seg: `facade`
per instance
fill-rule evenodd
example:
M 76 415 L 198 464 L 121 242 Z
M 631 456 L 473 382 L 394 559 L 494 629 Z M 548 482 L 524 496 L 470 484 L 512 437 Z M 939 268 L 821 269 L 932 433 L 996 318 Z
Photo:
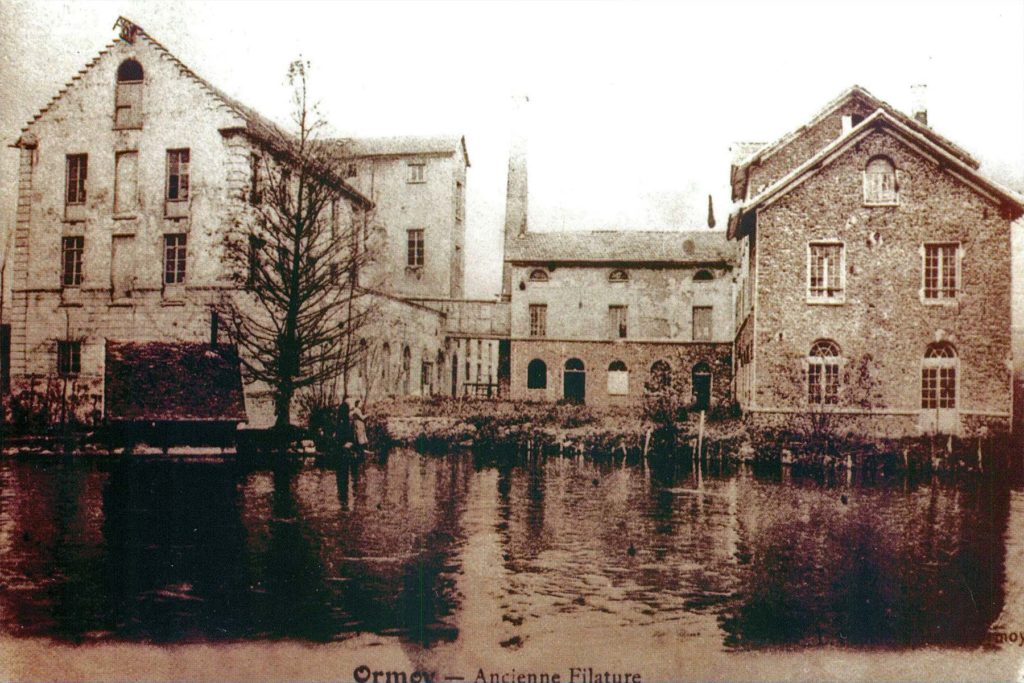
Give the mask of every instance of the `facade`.
M 732 275 L 735 250 L 721 231 L 655 232 L 626 231 L 532 232 L 528 228 L 527 166 L 525 140 L 514 139 L 509 161 L 504 243 L 503 294 L 510 308 L 509 386 L 512 399 L 580 402 L 600 406 L 639 406 L 653 377 L 666 378 L 665 370 L 676 378 L 676 386 L 688 386 L 694 404 L 704 408 L 730 401 L 732 386 Z
M 730 218 L 729 235 L 740 244 L 736 305 L 736 394 L 742 408 L 756 420 L 782 425 L 799 413 L 832 413 L 850 429 L 892 435 L 935 433 L 977 434 L 982 428 L 1007 430 L 1011 420 L 1011 278 L 1010 223 L 1024 212 L 1021 198 L 980 175 L 977 160 L 927 127 L 924 111 L 910 118 L 854 86 L 797 131 L 757 151 L 732 167 L 733 193 L 740 206 Z
M 688 384 L 694 405 L 705 408 L 731 400 L 732 340 L 732 249 L 723 232 L 608 232 L 526 233 L 508 242 L 512 249 L 506 254 L 511 280 L 511 397 L 520 399 L 577 401 L 600 406 L 640 405 L 658 366 L 666 363 L 672 375 Z
M 137 25 L 120 19 L 121 37 L 101 52 L 28 124 L 15 144 L 20 150 L 17 218 L 12 256 L 4 275 L 11 279 L 12 299 L 3 316 L 11 321 L 10 370 L 14 391 L 66 382 L 79 406 L 103 405 L 108 343 L 209 342 L 216 333 L 215 304 L 234 287 L 224 266 L 223 229 L 245 214 L 257 183 L 256 161 L 287 137 L 273 124 L 205 82 Z M 400 320 L 410 336 L 394 341 L 395 362 L 413 378 L 393 384 L 402 393 L 419 394 L 439 384 L 418 382 L 425 363 L 436 364 L 445 344 L 443 313 L 384 293 L 370 292 L 369 305 L 380 311 L 377 324 L 398 331 L 383 319 Z M 361 222 L 375 210 L 369 198 L 338 177 L 343 197 L 335 220 Z M 268 424 L 271 411 L 268 393 L 256 386 L 246 386 L 246 407 L 250 424 Z
M 406 298 L 429 299 L 459 299 L 463 297 L 465 228 L 465 206 L 467 171 L 470 164 L 464 138 L 454 137 L 414 137 L 366 138 L 335 141 L 340 169 L 346 180 L 375 203 L 371 223 L 378 255 L 377 262 L 363 273 L 368 284 Z

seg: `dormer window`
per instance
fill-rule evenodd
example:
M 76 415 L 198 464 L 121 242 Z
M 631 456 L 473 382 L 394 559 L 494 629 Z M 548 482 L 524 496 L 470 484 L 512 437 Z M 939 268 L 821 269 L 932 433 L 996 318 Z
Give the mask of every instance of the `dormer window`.
M 144 73 L 141 64 L 133 59 L 122 62 L 118 69 L 115 102 L 115 110 L 114 125 L 115 129 L 136 129 L 142 127 L 142 92 Z
M 547 272 L 542 269 L 534 269 L 530 274 L 529 278 L 531 282 L 545 282 L 549 281 L 549 277 Z
M 864 204 L 869 205 L 894 205 L 898 203 L 898 191 L 895 168 L 892 162 L 884 157 L 875 157 L 868 162 L 864 171 Z
M 628 282 L 629 278 L 628 273 L 624 270 L 619 269 L 611 271 L 608 277 L 608 281 L 611 283 L 621 283 Z

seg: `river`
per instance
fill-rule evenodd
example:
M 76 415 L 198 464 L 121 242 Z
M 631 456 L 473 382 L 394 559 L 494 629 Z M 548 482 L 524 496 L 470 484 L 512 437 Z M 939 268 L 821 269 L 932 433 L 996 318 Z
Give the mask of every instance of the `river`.
M 560 671 L 595 665 L 660 678 L 800 677 L 813 674 L 851 676 L 851 667 L 885 663 L 888 678 L 923 676 L 927 662 L 949 659 L 984 677 L 1018 677 L 1024 651 L 1008 634 L 1024 630 L 1020 607 L 1024 573 L 1024 497 L 1018 484 L 983 478 L 796 477 L 785 468 L 758 472 L 744 466 L 706 471 L 687 464 L 620 463 L 556 457 L 512 462 L 465 453 L 433 457 L 402 449 L 360 463 L 332 465 L 309 460 L 266 469 L 236 461 L 175 458 L 8 458 L 0 462 L 0 649 L 18 664 L 11 677 L 88 678 L 112 660 L 131 659 L 150 678 L 250 677 L 351 679 L 360 660 L 376 658 L 381 666 L 467 677 L 489 672 Z

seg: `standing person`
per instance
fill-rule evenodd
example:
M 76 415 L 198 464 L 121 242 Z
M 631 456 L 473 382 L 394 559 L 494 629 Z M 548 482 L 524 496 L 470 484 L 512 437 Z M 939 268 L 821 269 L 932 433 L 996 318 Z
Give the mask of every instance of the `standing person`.
M 343 448 L 351 446 L 351 442 L 353 441 L 351 420 L 350 415 L 350 409 L 347 401 L 341 401 L 338 410 L 335 437 L 337 445 Z
M 365 422 L 365 416 L 360 407 L 362 402 L 357 399 L 351 412 L 351 418 L 353 429 L 354 444 L 356 449 L 361 452 L 365 450 L 368 445 L 368 441 Z

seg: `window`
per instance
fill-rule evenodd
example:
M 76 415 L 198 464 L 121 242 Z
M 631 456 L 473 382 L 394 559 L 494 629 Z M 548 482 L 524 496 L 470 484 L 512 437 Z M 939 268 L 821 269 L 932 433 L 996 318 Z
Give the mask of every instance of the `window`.
M 144 75 L 142 66 L 139 62 L 129 59 L 120 65 L 117 72 L 114 125 L 115 129 L 142 128 L 142 91 Z
M 402 393 L 408 395 L 410 392 L 411 360 L 411 351 L 409 347 L 405 346 L 402 352 L 402 363 L 401 367 L 402 379 Z
M 840 352 L 838 345 L 829 340 L 819 340 L 812 345 L 808 357 L 808 403 L 815 405 L 834 405 L 838 403 L 839 386 Z
M 75 154 L 66 156 L 66 195 L 65 199 L 67 205 L 77 205 L 84 204 L 86 200 L 87 154 Z
M 138 154 L 134 151 L 118 152 L 115 157 L 115 173 L 114 206 L 115 213 L 125 214 L 135 211 L 138 206 L 138 185 L 137 180 L 138 164 Z
M 626 338 L 628 335 L 628 307 L 623 305 L 610 305 L 608 309 L 609 317 L 610 334 L 611 338 Z
M 390 344 L 386 341 L 381 348 L 381 379 L 385 393 L 390 393 L 391 389 L 390 384 L 391 355 Z
M 666 390 L 670 388 L 672 383 L 672 370 L 671 366 L 668 362 L 658 359 L 650 366 L 650 377 L 645 387 L 648 392 L 658 392 Z
M 80 236 L 62 237 L 62 259 L 61 282 L 63 287 L 77 287 L 81 285 L 82 279 L 82 266 L 84 247 L 84 237 Z
M 167 151 L 167 174 L 166 197 L 167 201 L 186 201 L 189 196 L 189 175 L 190 149 L 177 149 Z
M 182 234 L 164 235 L 164 284 L 180 284 L 185 282 L 187 248 L 186 235 Z
M 425 163 L 409 163 L 409 174 L 408 183 L 425 183 Z
M 958 292 L 958 244 L 926 244 L 924 248 L 924 284 L 923 291 L 925 300 L 933 300 L 954 299 Z
M 262 251 L 266 245 L 266 241 L 259 237 L 250 234 L 249 241 L 248 268 L 247 283 L 247 287 L 252 287 L 257 284 L 260 272 L 261 264 L 261 255 Z
M 712 307 L 698 306 L 692 307 L 692 337 L 693 341 L 710 341 L 712 338 Z
M 819 302 L 839 303 L 843 301 L 844 293 L 843 289 L 845 280 L 844 247 L 841 243 L 810 243 L 808 250 L 808 301 Z
M 547 385 L 547 372 L 545 362 L 539 359 L 532 359 L 528 365 L 527 372 L 527 389 L 545 389 Z
M 895 169 L 891 161 L 883 157 L 875 157 L 867 163 L 864 173 L 864 203 L 870 205 L 895 205 L 898 201 Z
M 57 341 L 57 369 L 60 376 L 65 377 L 81 373 L 81 341 Z
M 464 217 L 464 205 L 465 201 L 464 192 L 464 187 L 462 181 L 456 181 L 456 209 L 455 214 L 456 220 L 462 221 Z
M 547 304 L 532 304 L 529 306 L 530 322 L 530 337 L 542 337 L 546 336 L 546 320 Z
M 545 282 L 549 281 L 549 275 L 545 270 L 541 269 L 534 269 L 530 274 L 529 278 L 531 282 Z
M 407 263 L 408 267 L 422 267 L 424 264 L 424 229 L 412 229 L 407 231 L 407 242 L 408 246 Z
M 609 395 L 628 395 L 628 369 L 624 362 L 617 360 L 610 363 L 608 368 L 607 389 Z
M 612 283 L 627 282 L 629 281 L 629 277 L 627 272 L 620 269 L 611 271 L 608 277 L 608 281 Z
M 938 343 L 928 346 L 922 365 L 922 380 L 921 384 L 922 394 L 922 409 L 956 409 L 957 379 L 957 356 L 954 347 L 947 343 Z
M 696 271 L 693 277 L 693 281 L 698 282 L 711 281 L 715 278 L 711 271 L 704 269 Z
M 260 181 L 260 170 L 261 160 L 260 156 L 256 154 L 252 154 L 250 160 L 250 171 L 251 177 L 250 186 L 249 203 L 254 206 L 261 204 Z

